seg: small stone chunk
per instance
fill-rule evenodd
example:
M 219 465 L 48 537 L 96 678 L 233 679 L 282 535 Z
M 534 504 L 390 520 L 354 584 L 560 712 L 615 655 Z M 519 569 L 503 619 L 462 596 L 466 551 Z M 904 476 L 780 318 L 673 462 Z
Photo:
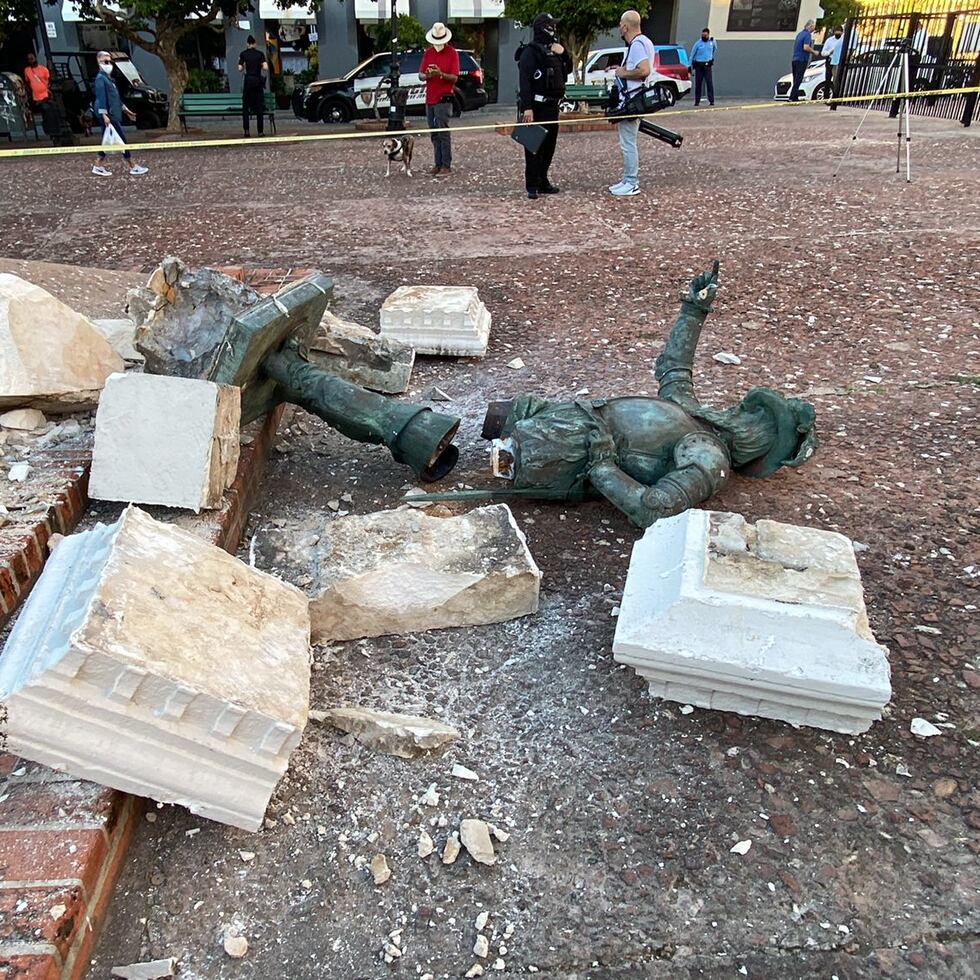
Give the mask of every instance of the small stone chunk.
M 434 850 L 434 843 L 430 835 L 424 829 L 420 831 L 418 845 L 418 857 L 425 858 L 431 855 Z
M 461 849 L 459 838 L 454 835 L 448 838 L 441 857 L 442 863 L 446 865 L 453 864 L 457 859 Z
M 487 823 L 478 819 L 465 819 L 461 822 L 460 831 L 460 838 L 463 845 L 474 860 L 482 864 L 491 865 L 495 864 L 497 859 L 493 848 Z
M 121 978 L 125 980 L 160 980 L 174 976 L 177 965 L 177 958 L 172 957 L 164 959 L 135 963 L 123 966 L 114 966 L 111 970 L 111 976 Z
M 241 935 L 229 934 L 225 936 L 223 944 L 226 954 L 233 959 L 240 959 L 244 958 L 248 951 L 249 945 L 247 939 Z
M 358 741 L 372 749 L 402 758 L 409 759 L 417 758 L 427 751 L 436 751 L 445 748 L 459 736 L 459 732 L 450 726 L 434 720 L 417 716 L 383 712 L 357 707 L 341 707 L 325 711 L 323 720 L 342 731 L 353 734 Z
M 479 777 L 474 771 L 460 764 L 454 764 L 451 771 L 451 775 L 454 777 L 469 781 L 478 781 Z
M 382 884 L 389 880 L 391 876 L 391 870 L 388 865 L 385 855 L 381 854 L 377 854 L 372 859 L 370 865 L 370 869 L 376 885 Z
M 478 957 L 486 959 L 489 954 L 489 941 L 485 935 L 479 934 L 476 938 L 473 949 L 473 953 Z

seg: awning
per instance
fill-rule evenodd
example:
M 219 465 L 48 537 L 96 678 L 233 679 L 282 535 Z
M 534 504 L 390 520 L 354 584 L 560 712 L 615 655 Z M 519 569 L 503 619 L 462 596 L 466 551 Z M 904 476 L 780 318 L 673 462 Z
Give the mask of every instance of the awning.
M 61 18 L 63 23 L 88 23 L 99 22 L 100 19 L 96 16 L 88 17 L 83 16 L 78 6 L 70 0 L 63 0 L 61 11 Z M 125 18 L 126 14 L 122 7 L 113 3 L 107 3 L 108 10 Z
M 504 16 L 505 0 L 448 0 L 448 19 L 496 19 Z
M 390 0 L 355 0 L 355 18 L 360 21 L 383 21 L 390 19 L 391 7 Z M 406 9 L 401 13 L 408 13 Z
M 280 7 L 274 0 L 259 0 L 259 15 L 262 20 L 291 21 L 301 21 L 316 22 L 316 16 L 310 5 L 304 4 L 293 5 L 285 8 Z

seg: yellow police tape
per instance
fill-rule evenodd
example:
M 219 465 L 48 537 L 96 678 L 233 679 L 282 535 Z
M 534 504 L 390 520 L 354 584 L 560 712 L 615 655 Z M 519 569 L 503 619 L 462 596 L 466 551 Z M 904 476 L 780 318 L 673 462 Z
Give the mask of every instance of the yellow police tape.
M 187 140 L 129 144 L 125 147 L 117 145 L 103 147 L 98 144 L 66 147 L 58 146 L 0 149 L 0 159 L 9 158 L 97 153 L 104 149 L 108 153 L 121 152 L 126 148 L 140 152 L 164 150 L 246 146 L 380 138 L 408 135 L 430 135 L 428 127 L 400 130 L 394 133 L 383 131 L 368 131 L 246 138 L 226 138 L 202 140 Z M 947 89 L 854 96 L 816 101 L 779 101 L 675 110 L 662 116 L 664 122 L 682 115 L 792 107 L 843 105 L 873 101 L 891 101 L 905 99 L 955 95 L 980 94 L 980 86 Z M 450 131 L 454 136 L 463 133 L 540 125 L 540 123 L 497 122 L 455 127 Z M 559 119 L 555 124 L 561 126 L 572 126 L 605 121 L 606 117 L 597 113 L 590 118 Z M 639 118 L 649 118 L 651 114 L 637 114 L 626 116 L 616 116 L 616 121 Z

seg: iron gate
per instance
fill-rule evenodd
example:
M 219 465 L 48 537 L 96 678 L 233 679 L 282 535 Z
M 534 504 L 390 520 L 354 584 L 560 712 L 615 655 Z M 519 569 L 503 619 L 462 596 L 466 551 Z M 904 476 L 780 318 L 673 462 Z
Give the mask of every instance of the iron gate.
M 835 78 L 834 95 L 841 98 L 899 92 L 903 89 L 896 41 L 905 41 L 909 50 L 910 87 L 914 92 L 980 86 L 980 5 L 974 0 L 959 6 L 946 0 L 909 0 L 905 3 L 893 2 L 867 5 L 863 14 L 846 22 L 843 41 L 844 51 Z M 977 115 L 978 99 L 976 92 L 964 95 L 929 96 L 908 100 L 914 114 L 960 120 L 967 127 Z M 895 99 L 883 98 L 872 103 L 874 108 L 898 113 Z

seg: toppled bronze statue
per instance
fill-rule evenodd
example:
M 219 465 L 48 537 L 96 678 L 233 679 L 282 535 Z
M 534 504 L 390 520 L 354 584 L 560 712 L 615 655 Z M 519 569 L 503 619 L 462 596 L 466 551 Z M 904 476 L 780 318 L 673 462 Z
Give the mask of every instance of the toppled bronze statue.
M 484 423 L 483 437 L 493 440 L 494 473 L 513 480 L 513 489 L 464 491 L 411 497 L 415 500 L 522 497 L 578 502 L 598 494 L 605 497 L 642 528 L 703 502 L 720 490 L 733 470 L 748 477 L 765 477 L 783 466 L 800 466 L 817 447 L 814 406 L 800 399 L 788 399 L 767 388 L 752 388 L 736 407 L 720 410 L 701 405 L 694 393 L 691 367 L 701 331 L 717 290 L 719 263 L 696 278 L 689 285 L 665 348 L 656 361 L 655 375 L 659 383 L 659 398 L 633 397 L 552 402 L 525 393 L 511 401 L 491 403 Z

